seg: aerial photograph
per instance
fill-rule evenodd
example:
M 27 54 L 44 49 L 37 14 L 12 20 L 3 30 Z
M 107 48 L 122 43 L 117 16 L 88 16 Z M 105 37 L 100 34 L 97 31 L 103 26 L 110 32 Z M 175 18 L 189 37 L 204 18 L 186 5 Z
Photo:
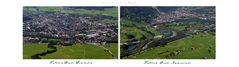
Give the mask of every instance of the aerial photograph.
M 215 6 L 121 6 L 120 9 L 120 58 L 123 59 L 216 59 L 216 26 L 215 22 L 216 8 Z
M 23 9 L 23 59 L 117 59 L 118 57 L 118 7 L 114 6 L 24 6 Z

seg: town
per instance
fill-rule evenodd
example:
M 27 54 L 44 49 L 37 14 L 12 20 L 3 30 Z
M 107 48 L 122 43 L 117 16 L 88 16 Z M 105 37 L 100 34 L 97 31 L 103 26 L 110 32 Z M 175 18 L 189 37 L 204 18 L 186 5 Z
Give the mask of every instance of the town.
M 73 40 L 79 42 L 89 42 L 93 43 L 108 42 L 116 42 L 118 41 L 114 39 L 117 39 L 117 25 L 112 24 L 106 25 L 96 20 L 102 20 L 102 19 L 97 17 L 83 16 L 75 16 L 60 14 L 38 14 L 33 16 L 31 15 L 24 14 L 25 16 L 25 18 L 29 17 L 31 18 L 30 22 L 29 20 L 26 20 L 24 23 L 23 31 L 24 29 L 24 42 L 42 42 L 42 39 L 45 38 L 53 38 L 69 40 Z
M 88 59 L 95 58 L 99 59 L 110 58 L 114 59 L 118 57 L 117 56 L 118 52 L 117 53 L 118 33 L 117 16 L 114 15 L 118 14 L 117 12 L 117 8 L 115 7 L 69 7 L 71 6 L 65 7 L 39 7 L 27 6 L 23 8 L 23 32 L 24 58 L 27 59 L 51 59 L 55 58 L 62 59 L 72 59 L 76 58 L 83 59 Z

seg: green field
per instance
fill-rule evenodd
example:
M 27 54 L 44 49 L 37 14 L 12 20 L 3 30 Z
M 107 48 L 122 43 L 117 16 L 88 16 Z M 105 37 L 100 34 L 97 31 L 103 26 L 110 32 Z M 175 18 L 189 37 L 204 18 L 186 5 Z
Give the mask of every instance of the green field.
M 94 45 L 88 44 L 80 45 L 82 44 L 75 44 L 77 45 L 67 46 L 63 46 L 57 45 L 56 48 L 57 46 L 57 51 L 54 53 L 48 54 L 44 56 L 41 56 L 42 59 L 111 59 L 115 58 L 113 57 L 112 56 L 109 52 L 105 52 L 103 47 L 107 48 L 108 50 L 112 52 L 112 53 L 115 57 L 116 59 L 118 56 L 118 51 L 117 53 L 118 47 L 117 49 L 117 44 L 108 44 L 101 46 Z M 24 55 L 23 58 L 26 59 L 30 59 L 32 55 L 43 52 L 49 50 L 49 48 L 47 48 L 47 44 L 35 44 L 25 45 L 24 43 L 23 52 L 24 50 L 23 55 Z
M 146 32 L 139 29 L 135 27 L 126 27 L 122 28 L 122 29 L 121 33 L 122 31 L 121 36 L 121 42 L 125 42 L 128 38 L 127 35 L 129 35 L 133 36 L 135 37 L 133 38 L 138 40 L 144 36 L 148 37 L 152 37 L 152 35 L 151 35 Z M 125 34 L 124 32 L 125 30 Z
M 100 22 L 103 22 L 105 24 L 113 24 L 117 25 L 118 23 L 118 21 L 117 20 L 105 19 Z
M 134 39 L 138 40 L 143 37 L 150 38 L 154 37 L 153 36 L 152 34 L 157 35 L 161 35 L 160 32 L 156 31 L 156 29 L 149 27 L 145 26 L 147 25 L 143 23 L 138 23 L 128 20 L 121 20 L 121 43 L 123 43 L 127 41 L 128 39 L 128 37 L 129 35 L 134 37 Z M 150 32 L 153 34 L 148 33 Z M 147 31 L 149 32 L 146 32 Z
M 111 51 L 115 57 L 116 56 L 118 59 L 118 44 L 114 43 L 110 44 L 112 45 L 104 45 L 104 47 Z
M 118 17 L 118 10 L 115 6 L 115 8 L 106 8 L 103 10 L 93 10 L 79 9 L 64 9 L 64 7 L 36 7 L 38 8 L 31 7 L 27 7 L 29 8 L 25 8 L 23 9 L 33 13 L 36 12 L 48 12 L 57 13 L 72 14 L 87 15 L 102 15 L 109 16 Z
M 49 50 L 51 49 L 47 48 L 47 44 L 24 44 L 23 47 L 23 58 L 26 59 L 30 59 L 32 55 L 42 52 L 47 51 L 45 50 Z
M 202 33 L 195 35 L 186 37 L 169 43 L 166 46 L 162 47 L 158 47 L 151 49 L 143 51 L 144 52 L 137 53 L 128 57 L 128 58 L 135 59 L 133 58 L 142 59 L 201 59 L 199 58 L 215 59 L 215 36 L 212 35 L 207 33 Z M 177 51 L 180 51 L 180 53 L 177 53 Z M 177 54 L 174 54 L 175 53 Z

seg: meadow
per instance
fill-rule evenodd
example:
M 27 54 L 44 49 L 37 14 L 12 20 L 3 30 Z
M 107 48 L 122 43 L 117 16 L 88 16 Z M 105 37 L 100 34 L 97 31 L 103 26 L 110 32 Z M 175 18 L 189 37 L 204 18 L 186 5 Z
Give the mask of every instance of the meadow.
M 23 8 L 26 10 L 33 12 L 45 12 L 58 13 L 71 14 L 78 15 L 76 14 L 81 15 L 102 15 L 109 16 L 118 17 L 118 13 L 116 12 L 119 10 L 115 7 L 116 8 L 106 8 L 103 10 L 94 10 L 80 9 L 64 9 L 64 7 L 41 7 L 33 8 L 35 7 L 31 8 L 30 7 L 28 8 Z
M 118 48 L 117 44 L 113 43 L 108 44 L 100 46 L 101 45 L 84 44 L 78 44 L 77 42 L 77 44 L 70 46 L 66 46 L 56 45 L 57 51 L 53 53 L 45 55 L 46 56 L 41 56 L 41 59 L 108 59 L 117 58 L 118 56 Z M 31 56 L 35 54 L 43 52 L 48 50 L 52 50 L 49 48 L 47 48 L 47 44 L 24 44 L 23 49 L 23 56 L 24 54 L 23 58 L 26 59 L 31 59 Z M 112 53 L 111 55 L 109 52 L 113 52 Z M 114 57 L 112 57 L 112 54 L 113 54 Z
M 143 51 L 139 53 L 137 53 L 128 57 L 128 58 L 135 59 L 133 58 L 142 59 L 215 59 L 215 36 L 212 35 L 207 33 L 200 33 L 200 34 L 189 36 L 186 37 L 169 43 L 163 47 L 157 47 Z

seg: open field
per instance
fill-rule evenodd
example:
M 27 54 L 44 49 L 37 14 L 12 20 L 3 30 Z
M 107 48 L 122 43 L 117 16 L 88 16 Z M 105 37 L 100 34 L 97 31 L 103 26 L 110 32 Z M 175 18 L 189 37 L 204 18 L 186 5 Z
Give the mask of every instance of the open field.
M 35 8 L 37 7 L 34 7 L 30 8 L 23 8 L 26 10 L 34 12 L 44 12 L 59 13 L 69 14 L 73 14 L 78 15 L 76 14 L 83 15 L 101 15 L 110 16 L 117 17 L 118 15 L 117 10 L 119 9 L 115 8 L 106 8 L 103 10 L 94 10 L 80 9 L 75 9 L 73 10 L 69 9 L 65 9 L 62 7 L 39 7 Z
M 50 49 L 48 47 L 47 49 L 47 44 L 27 44 L 23 45 L 23 58 L 26 59 L 30 59 L 32 55 L 37 54 L 35 53 L 39 53 Z
M 157 47 L 152 49 L 146 50 L 142 52 L 129 56 L 129 58 L 146 59 L 198 59 L 202 58 L 215 59 L 215 36 L 210 35 L 212 34 L 205 33 L 201 33 L 201 34 L 190 36 L 174 41 L 167 44 L 166 46 L 162 47 Z
M 118 54 L 117 50 L 117 45 L 115 44 L 109 44 L 102 46 L 102 47 L 101 46 L 94 45 L 90 44 L 80 45 L 82 44 L 75 44 L 77 45 L 68 46 L 64 46 L 56 45 L 57 51 L 54 53 L 48 54 L 44 56 L 41 56 L 42 59 L 108 59 L 117 58 Z M 30 45 L 24 45 L 24 54 L 23 52 L 24 57 L 22 58 L 26 59 L 30 59 L 32 55 L 43 52 L 51 49 L 47 48 L 47 44 L 32 44 Z M 112 55 L 108 52 L 105 50 L 107 49 L 102 48 L 103 47 L 107 48 L 110 52 L 112 52 L 114 56 L 115 57 L 112 57 Z M 39 49 L 36 49 L 37 48 Z

